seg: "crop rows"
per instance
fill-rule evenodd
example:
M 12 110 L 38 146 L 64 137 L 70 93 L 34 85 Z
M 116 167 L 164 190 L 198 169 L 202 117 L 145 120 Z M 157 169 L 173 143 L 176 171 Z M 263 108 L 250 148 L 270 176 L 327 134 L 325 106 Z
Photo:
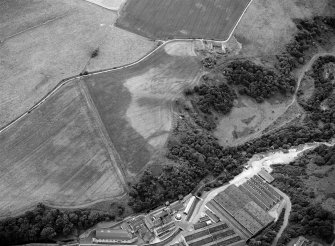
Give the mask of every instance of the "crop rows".
M 247 182 L 242 185 L 249 191 L 260 201 L 267 207 L 267 209 L 268 211 L 271 207 L 269 203 L 263 199 L 261 195 L 255 190 L 254 191 L 253 187 Z
M 225 230 L 227 231 L 220 232 L 213 235 L 214 234 L 208 234 L 208 236 L 207 237 L 202 239 L 198 241 L 195 241 L 191 243 L 189 243 L 189 246 L 202 246 L 206 244 L 220 240 L 221 240 L 230 236 L 234 235 L 236 233 L 232 230 Z
M 222 224 L 220 225 L 215 227 L 209 228 L 208 229 L 209 233 L 213 234 L 218 231 L 223 230 L 228 228 L 228 225 L 226 224 Z
M 267 203 L 268 204 L 270 208 L 274 205 L 274 201 L 270 198 L 260 189 L 250 180 L 247 181 L 247 182 L 259 195 L 260 193 L 260 195 L 263 200 L 262 201 Z
M 245 228 L 253 234 L 257 233 L 261 228 L 262 230 L 262 225 L 260 224 L 248 214 L 243 210 L 238 210 L 234 215 L 234 216 L 238 222 L 242 224 Z
M 255 180 L 260 181 L 258 182 L 264 185 L 264 189 L 265 187 L 272 195 L 276 197 L 276 199 L 280 200 L 283 198 L 271 187 L 272 186 L 268 184 L 263 182 L 263 180 L 257 175 L 255 175 L 254 178 Z
M 246 188 L 246 184 L 244 184 L 239 186 L 239 189 L 246 194 L 258 205 L 263 209 L 266 211 L 269 209 L 265 204 L 261 201 L 252 193 Z
M 276 199 L 269 195 L 268 194 L 267 190 L 256 181 L 253 179 L 251 179 L 249 180 L 252 185 L 254 185 L 255 189 L 257 189 L 257 190 L 264 198 L 265 199 L 271 204 L 275 204 L 276 203 Z
M 192 241 L 198 238 L 200 238 L 209 234 L 208 230 L 202 230 L 204 231 L 197 232 L 193 234 L 186 236 L 185 235 L 185 240 L 188 242 Z
M 232 238 L 231 238 L 221 242 L 217 243 L 216 246 L 226 246 L 232 244 L 241 240 L 243 239 L 239 236 L 237 236 Z
M 257 220 L 264 226 L 265 226 L 271 222 L 272 221 L 272 217 L 263 210 L 254 202 L 251 202 L 245 205 L 245 209 Z
M 266 183 L 264 183 L 258 175 L 256 175 L 250 180 L 253 182 L 267 194 L 273 201 L 278 202 L 281 200 L 275 195 L 277 194 L 274 194 L 270 191 L 268 187 L 270 186 Z
M 228 220 L 233 226 L 243 233 L 246 237 L 246 238 L 250 238 L 252 235 L 253 234 L 244 227 L 234 218 L 232 214 L 231 214 L 226 210 L 222 207 L 216 202 L 212 200 L 207 205 L 210 209 L 214 211 L 220 218 L 224 217 L 224 219 Z

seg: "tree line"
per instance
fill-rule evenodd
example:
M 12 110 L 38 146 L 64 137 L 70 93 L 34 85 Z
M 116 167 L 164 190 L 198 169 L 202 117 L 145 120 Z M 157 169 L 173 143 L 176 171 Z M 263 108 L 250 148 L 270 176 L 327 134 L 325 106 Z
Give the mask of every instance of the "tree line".
M 49 208 L 39 203 L 34 210 L 25 212 L 23 215 L 17 217 L 9 218 L 0 221 L 0 245 L 9 245 L 29 243 L 34 242 L 53 242 L 53 238 L 60 236 L 67 236 L 72 234 L 76 231 L 84 230 L 89 228 L 101 221 L 114 219 L 113 215 L 101 213 L 88 210 L 60 211 L 62 210 Z

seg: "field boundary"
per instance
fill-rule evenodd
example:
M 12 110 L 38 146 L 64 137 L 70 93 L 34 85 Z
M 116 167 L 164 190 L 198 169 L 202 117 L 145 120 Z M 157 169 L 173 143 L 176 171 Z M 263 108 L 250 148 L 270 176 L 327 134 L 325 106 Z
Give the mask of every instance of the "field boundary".
M 111 140 L 103 123 L 99 113 L 85 84 L 83 81 L 79 80 L 78 83 L 79 88 L 84 96 L 87 103 L 89 109 L 91 109 L 96 126 L 98 128 L 99 134 L 102 139 L 106 149 L 110 157 L 112 163 L 113 169 L 116 169 L 117 176 L 118 176 L 123 185 L 124 189 L 128 192 L 128 187 L 127 183 L 125 179 L 127 176 L 124 169 L 125 168 L 122 163 L 123 163 Z M 116 156 L 119 161 L 119 163 L 115 158 Z

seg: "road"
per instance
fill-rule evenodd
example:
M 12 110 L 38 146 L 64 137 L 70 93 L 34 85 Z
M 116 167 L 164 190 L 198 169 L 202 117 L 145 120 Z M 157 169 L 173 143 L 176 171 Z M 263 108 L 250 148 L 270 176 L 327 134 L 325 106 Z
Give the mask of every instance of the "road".
M 272 244 L 272 246 L 276 246 L 278 241 L 287 225 L 288 225 L 288 221 L 290 213 L 292 209 L 292 204 L 289 197 L 284 193 L 278 189 L 274 187 L 277 192 L 283 197 L 284 197 L 285 207 L 285 212 L 283 224 L 280 229 L 275 238 Z

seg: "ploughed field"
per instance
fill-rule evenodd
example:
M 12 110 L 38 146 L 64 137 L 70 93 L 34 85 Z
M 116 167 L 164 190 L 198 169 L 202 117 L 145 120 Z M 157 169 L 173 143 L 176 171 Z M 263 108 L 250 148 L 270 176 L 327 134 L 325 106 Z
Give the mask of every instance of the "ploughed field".
M 44 202 L 48 205 L 61 206 L 76 206 L 103 199 L 119 196 L 124 193 L 124 182 L 116 163 L 112 152 L 108 146 L 101 131 L 99 120 L 87 99 L 87 95 L 79 80 L 75 80 L 60 88 L 40 106 L 8 128 L 0 134 L 0 172 L 1 176 L 0 183 L 0 216 L 8 216 L 29 208 L 39 202 Z
M 108 133 L 110 138 L 114 145 L 130 175 L 135 175 L 143 169 L 155 153 L 163 148 L 167 140 L 169 134 L 173 127 L 174 117 L 178 117 L 173 110 L 174 101 L 183 95 L 184 88 L 194 85 L 198 82 L 202 72 L 200 63 L 194 52 L 194 46 L 193 42 L 172 42 L 161 47 L 155 52 L 141 62 L 129 67 L 85 77 L 85 82 Z
M 160 0 L 128 0 L 125 6 L 122 10 L 121 14 L 116 23 L 117 26 L 133 32 L 150 38 L 157 39 L 184 38 L 198 38 L 222 40 L 226 40 L 233 30 L 241 15 L 251 0 Z

